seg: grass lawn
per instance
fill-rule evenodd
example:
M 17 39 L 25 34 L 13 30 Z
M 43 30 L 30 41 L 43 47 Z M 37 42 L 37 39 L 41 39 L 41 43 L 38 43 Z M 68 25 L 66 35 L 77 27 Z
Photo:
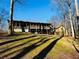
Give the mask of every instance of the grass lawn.
M 36 34 L 38 35 L 34 34 L 28 33 L 27 34 L 23 33 L 22 35 L 8 36 L 13 39 L 9 40 L 0 40 L 0 45 L 1 43 L 0 50 L 0 57 L 2 58 L 9 59 L 7 58 L 14 59 L 20 59 L 18 58 L 23 59 L 76 59 L 79 57 L 75 54 L 78 54 L 71 43 L 72 41 L 72 39 L 66 37 L 60 38 L 58 37 L 60 36 L 52 35 L 42 35 Z M 75 56 L 76 55 L 76 57 L 72 57 Z

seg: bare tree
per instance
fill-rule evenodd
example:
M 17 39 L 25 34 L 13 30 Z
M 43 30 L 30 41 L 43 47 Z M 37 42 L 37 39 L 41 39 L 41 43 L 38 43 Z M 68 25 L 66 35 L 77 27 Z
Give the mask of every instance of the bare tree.
M 69 15 L 71 27 L 72 37 L 75 37 L 75 34 L 73 25 L 72 14 L 71 3 L 72 3 L 71 0 L 66 0 L 68 7 L 69 11 Z
M 10 30 L 11 30 L 10 34 L 12 35 L 14 31 L 13 28 L 13 14 L 14 4 L 14 0 L 10 0 L 10 21 L 11 19 L 10 23 L 11 21 L 10 26 Z
M 59 24 L 58 21 L 58 17 L 56 16 L 51 16 L 53 17 L 49 20 L 48 21 L 51 25 L 52 23 L 51 29 L 51 33 L 54 34 L 55 33 L 55 29 L 58 25 Z
M 13 21 L 13 17 L 14 7 L 14 3 L 17 2 L 21 4 L 22 4 L 22 1 L 24 0 L 10 0 L 10 23 L 11 21 L 10 26 L 10 32 L 11 30 L 10 34 L 12 35 L 14 32 Z
M 56 16 L 52 16 L 52 17 L 48 22 L 52 24 L 54 28 L 58 25 L 58 18 Z
M 8 11 L 7 11 L 3 8 L 1 8 L 0 15 L 0 30 L 3 30 L 4 26 L 6 26 L 5 21 L 6 23 L 8 16 L 9 18 L 9 14 Z
M 75 37 L 74 28 L 73 24 L 74 26 L 73 21 L 73 17 L 74 19 L 73 14 L 76 14 L 74 13 L 72 8 L 73 8 L 72 4 L 74 3 L 72 1 L 74 0 L 55 0 L 58 4 L 57 5 L 59 9 L 60 12 L 61 10 L 61 15 L 64 21 L 65 29 L 68 21 L 69 24 L 70 22 L 70 28 L 68 28 L 72 30 L 71 31 L 72 37 Z M 66 23 L 66 21 L 67 21 L 67 22 Z
M 75 0 L 75 4 L 76 14 L 76 21 L 75 19 L 76 23 L 76 27 L 75 25 L 76 29 L 76 34 L 79 38 L 79 20 L 78 22 L 79 18 L 78 20 L 79 15 L 78 4 L 78 0 Z

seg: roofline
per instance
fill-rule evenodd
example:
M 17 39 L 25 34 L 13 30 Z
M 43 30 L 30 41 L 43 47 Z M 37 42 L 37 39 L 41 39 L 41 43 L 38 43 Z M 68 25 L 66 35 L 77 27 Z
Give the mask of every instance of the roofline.
M 34 23 L 46 24 L 52 25 L 50 24 L 52 23 L 46 23 L 38 22 L 34 22 L 30 21 L 32 22 L 28 21 L 23 21 L 19 20 L 21 21 L 17 20 L 12 20 L 18 22 L 23 22 Z

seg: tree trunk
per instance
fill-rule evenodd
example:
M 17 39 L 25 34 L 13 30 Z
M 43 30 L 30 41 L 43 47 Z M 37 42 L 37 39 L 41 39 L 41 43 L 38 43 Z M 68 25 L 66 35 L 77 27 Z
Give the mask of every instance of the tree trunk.
M 12 35 L 14 33 L 13 22 L 13 12 L 14 4 L 14 0 L 10 0 L 10 21 L 11 19 L 10 23 L 11 21 L 10 26 L 10 32 L 11 30 L 10 34 Z
M 71 27 L 72 37 L 75 38 L 74 27 L 73 26 L 72 17 L 70 16 L 72 16 L 71 12 L 71 8 L 70 7 L 69 12 L 70 21 Z
M 75 6 L 76 12 L 76 16 L 79 16 L 78 7 L 78 2 L 79 1 L 75 0 Z

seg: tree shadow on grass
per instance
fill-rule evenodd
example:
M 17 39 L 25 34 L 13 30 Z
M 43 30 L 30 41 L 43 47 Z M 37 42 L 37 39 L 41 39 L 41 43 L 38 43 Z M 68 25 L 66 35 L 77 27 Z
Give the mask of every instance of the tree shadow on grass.
M 21 58 L 29 52 L 39 46 L 45 43 L 49 40 L 51 39 L 42 38 L 44 39 L 42 39 L 39 41 L 27 47 L 23 48 L 21 52 L 15 56 L 10 59 L 20 59 Z M 39 45 L 39 43 L 40 43 L 40 44 Z
M 0 43 L 0 47 L 1 46 L 5 44 L 11 43 L 17 41 L 29 38 L 36 37 L 36 35 L 31 35 L 33 36 L 30 36 L 18 39 L 8 41 Z
M 49 53 L 47 52 L 51 52 L 50 51 L 55 45 L 58 41 L 58 40 L 62 38 L 63 37 L 61 37 L 57 39 L 52 42 L 44 49 L 37 55 L 32 59 L 44 59 L 44 57 Z
M 11 36 L 10 34 L 5 37 L 15 36 L 24 35 L 28 35 L 30 33 L 13 33 Z
M 3 56 L 1 57 L 6 57 L 14 53 L 17 53 L 15 52 L 22 50 L 20 49 L 16 51 L 15 51 Z M 42 39 L 38 42 L 31 45 L 32 46 L 35 44 L 42 42 L 46 37 Z M 30 46 L 27 47 L 26 48 L 30 48 Z M 25 48 L 25 47 L 24 46 L 23 50 Z M 26 44 L 26 43 L 25 42 L 25 44 Z M 3 52 L 4 52 L 4 51 L 3 50 Z
M 30 40 L 24 43 L 20 44 L 16 46 L 10 47 L 12 48 L 5 49 L 2 51 L 0 51 L 0 54 L 4 53 L 14 48 L 21 46 L 23 46 L 23 45 L 36 40 L 36 39 L 40 39 L 39 38 L 35 38 L 35 39 Z
M 74 43 L 71 45 L 73 45 L 75 49 L 79 54 L 79 49 L 76 47 Z
M 43 41 L 45 41 L 43 40 L 47 38 L 44 38 L 39 41 L 27 47 L 23 48 L 21 52 L 15 56 L 10 59 L 18 59 L 22 57 L 29 52 L 35 48 L 39 46 L 40 45 L 35 45 L 37 44 Z

